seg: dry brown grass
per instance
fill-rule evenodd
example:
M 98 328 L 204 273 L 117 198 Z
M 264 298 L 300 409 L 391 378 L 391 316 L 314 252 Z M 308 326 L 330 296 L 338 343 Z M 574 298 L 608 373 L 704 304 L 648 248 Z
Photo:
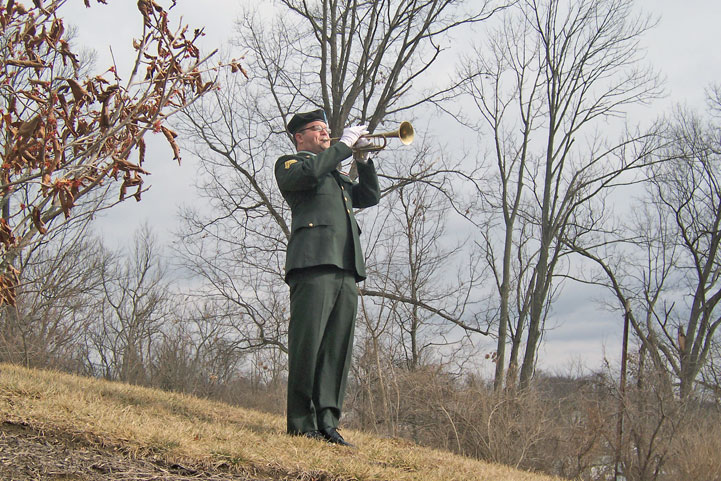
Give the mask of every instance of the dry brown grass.
M 0 364 L 0 422 L 22 423 L 38 431 L 62 432 L 95 445 L 111 448 L 135 457 L 151 456 L 172 463 L 183 463 L 209 469 L 221 469 L 256 476 L 290 479 L 385 480 L 440 480 L 549 481 L 556 478 L 516 470 L 414 445 L 402 440 L 376 438 L 366 433 L 347 431 L 343 434 L 359 447 L 351 450 L 284 434 L 283 418 L 188 396 L 123 384 L 73 376 L 49 371 L 30 370 L 11 365 Z

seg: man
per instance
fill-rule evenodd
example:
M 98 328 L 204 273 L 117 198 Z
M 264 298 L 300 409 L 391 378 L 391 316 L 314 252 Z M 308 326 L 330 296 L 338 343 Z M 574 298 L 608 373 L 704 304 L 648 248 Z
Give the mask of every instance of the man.
M 331 146 L 326 117 L 322 110 L 295 114 L 286 127 L 295 142 L 297 154 L 281 156 L 275 164 L 275 176 L 281 192 L 291 209 L 292 217 L 291 235 L 287 247 L 285 270 L 285 279 L 290 288 L 290 321 L 288 335 L 289 372 L 287 400 L 287 430 L 289 434 L 300 435 L 350 447 L 337 430 L 351 358 L 358 292 L 356 283 L 366 278 L 363 254 L 359 238 L 360 231 L 352 209 L 376 205 L 380 198 L 378 180 L 372 160 L 365 161 L 362 155 L 355 155 L 360 180 L 357 184 L 337 170 L 339 163 L 353 154 L 352 148 L 369 144 L 368 140 L 361 137 L 367 133 L 365 126 L 346 128 L 338 142 Z

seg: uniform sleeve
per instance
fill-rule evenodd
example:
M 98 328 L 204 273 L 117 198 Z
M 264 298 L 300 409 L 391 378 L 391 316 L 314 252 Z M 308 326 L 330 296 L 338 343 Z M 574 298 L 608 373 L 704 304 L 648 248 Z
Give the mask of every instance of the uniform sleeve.
M 377 174 L 372 160 L 368 160 L 366 163 L 356 162 L 359 176 L 359 182 L 353 185 L 352 194 L 353 207 L 358 208 L 365 208 L 377 205 L 380 199 L 380 189 Z
M 299 191 L 312 189 L 317 186 L 320 178 L 335 169 L 338 163 L 352 155 L 352 150 L 343 143 L 338 142 L 320 154 L 299 154 L 282 156 L 278 159 L 275 166 L 275 175 L 279 188 L 283 191 Z

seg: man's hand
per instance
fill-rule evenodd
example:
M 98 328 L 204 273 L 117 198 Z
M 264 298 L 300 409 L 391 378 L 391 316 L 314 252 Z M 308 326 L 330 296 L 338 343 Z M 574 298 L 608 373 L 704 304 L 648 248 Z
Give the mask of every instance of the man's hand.
M 346 127 L 343 132 L 339 141 L 345 144 L 349 147 L 352 148 L 360 138 L 364 135 L 368 134 L 367 125 L 361 125 L 354 127 Z
M 361 150 L 373 144 L 368 138 L 360 137 L 352 147 L 354 151 L 353 155 L 353 159 L 364 164 L 367 160 L 368 156 L 368 151 Z

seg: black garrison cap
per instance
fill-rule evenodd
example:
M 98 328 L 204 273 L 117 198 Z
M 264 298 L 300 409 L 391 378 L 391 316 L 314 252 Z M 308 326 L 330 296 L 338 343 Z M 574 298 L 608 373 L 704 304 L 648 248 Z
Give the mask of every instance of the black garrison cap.
M 292 135 L 299 131 L 305 125 L 314 121 L 324 121 L 327 125 L 327 119 L 325 113 L 321 108 L 317 110 L 305 113 L 297 113 L 292 117 L 287 126 L 287 131 Z

